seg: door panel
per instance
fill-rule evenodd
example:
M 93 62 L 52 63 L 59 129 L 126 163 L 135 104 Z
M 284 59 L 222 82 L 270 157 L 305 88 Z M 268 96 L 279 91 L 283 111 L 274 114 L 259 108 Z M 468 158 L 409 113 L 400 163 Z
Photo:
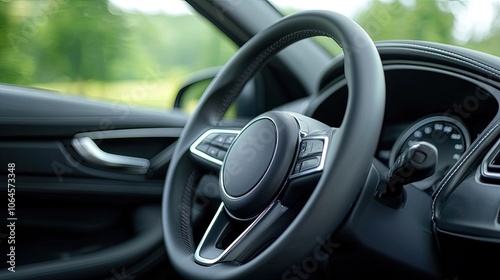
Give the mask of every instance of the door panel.
M 182 128 L 187 119 L 187 115 L 180 110 L 164 111 L 143 109 L 120 104 L 98 102 L 75 96 L 70 96 L 48 91 L 7 85 L 0 85 L 0 124 L 1 128 L 0 137 L 11 138 L 39 137 L 44 139 L 51 138 L 59 139 L 70 136 L 68 140 L 75 134 L 85 132 L 135 128 Z
M 0 279 L 97 279 L 110 278 L 131 271 L 140 278 L 143 269 L 161 258 L 166 266 L 160 221 L 160 206 L 165 175 L 174 147 L 188 116 L 180 111 L 155 111 L 90 101 L 83 98 L 68 96 L 46 91 L 5 85 L 0 85 L 0 173 L 5 183 L 1 184 L 2 193 L 7 197 L 8 163 L 15 163 L 15 208 L 15 244 L 8 244 L 6 237 L 12 233 L 3 225 L 0 230 L 0 245 L 3 252 L 10 252 L 10 246 L 15 246 L 15 273 L 9 272 L 6 254 L 2 254 L 0 266 Z M 75 148 L 74 141 L 85 138 L 92 142 L 98 150 L 107 155 L 141 158 L 149 163 L 145 172 L 133 172 L 122 166 L 104 165 L 89 160 Z

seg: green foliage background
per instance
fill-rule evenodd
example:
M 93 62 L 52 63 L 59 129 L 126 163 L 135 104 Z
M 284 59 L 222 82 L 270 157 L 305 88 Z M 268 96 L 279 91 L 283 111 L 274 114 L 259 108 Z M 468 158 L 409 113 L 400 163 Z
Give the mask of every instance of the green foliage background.
M 0 82 L 4 83 L 38 87 L 81 96 L 121 103 L 157 108 L 168 108 L 172 107 L 176 92 L 188 74 L 211 66 L 223 65 L 237 49 L 233 43 L 202 17 L 190 15 L 142 14 L 123 11 L 103 0 L 17 0 L 9 2 L 0 2 Z
M 208 22 L 196 15 L 141 14 L 123 11 L 104 0 L 18 0 L 0 2 L 0 82 L 4 83 L 39 87 L 91 98 L 103 99 L 115 102 L 157 108 L 170 108 L 180 85 L 188 74 L 212 66 L 223 65 L 237 49 L 235 45 Z M 374 40 L 401 39 L 426 40 L 459 45 L 452 34 L 455 19 L 453 14 L 441 1 L 417 0 L 415 5 L 404 5 L 399 1 L 374 0 L 355 20 L 367 31 Z M 500 56 L 500 21 L 496 20 L 492 25 L 490 34 L 481 40 L 462 43 L 466 46 Z M 331 41 L 322 39 L 317 41 L 335 55 L 341 51 Z

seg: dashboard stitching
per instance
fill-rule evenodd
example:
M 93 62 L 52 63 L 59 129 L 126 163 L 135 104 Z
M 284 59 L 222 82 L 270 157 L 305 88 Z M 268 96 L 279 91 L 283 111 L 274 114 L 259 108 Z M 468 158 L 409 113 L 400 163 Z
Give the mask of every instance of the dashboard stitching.
M 403 43 L 400 45 L 404 45 L 416 47 L 418 48 L 419 47 L 427 49 L 433 50 L 451 55 L 455 55 L 465 60 L 467 60 L 472 61 L 481 65 L 486 68 L 488 68 L 494 71 L 499 71 L 499 69 L 497 69 L 481 62 L 471 58 L 463 56 L 463 55 L 442 49 L 435 48 L 430 46 L 421 45 L 413 44 Z
M 494 131 L 500 126 L 500 122 L 497 122 L 477 143 L 467 154 L 463 160 L 455 167 L 453 169 L 446 177 L 445 180 L 441 185 L 432 203 L 432 220 L 436 219 L 435 218 L 435 206 L 437 199 L 439 196 L 441 192 L 449 181 L 453 176 L 468 159 L 474 152 L 474 151 L 478 149 L 481 145 L 488 137 Z
M 393 47 L 396 49 L 403 49 L 420 52 L 440 56 L 454 60 L 465 63 L 469 65 L 477 68 L 487 72 L 500 78 L 500 75 L 492 71 L 474 64 L 474 63 L 458 58 L 447 55 L 446 54 L 436 53 L 430 51 L 415 49 L 410 48 L 406 47 Z M 479 64 L 481 64 L 480 62 L 473 60 L 471 60 Z

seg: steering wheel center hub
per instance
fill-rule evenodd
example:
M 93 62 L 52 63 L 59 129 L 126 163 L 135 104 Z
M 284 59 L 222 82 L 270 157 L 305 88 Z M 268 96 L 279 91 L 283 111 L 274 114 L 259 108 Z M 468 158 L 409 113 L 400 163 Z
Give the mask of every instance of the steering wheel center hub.
M 220 183 L 222 200 L 227 211 L 235 218 L 245 220 L 253 218 L 272 202 L 281 188 L 286 177 L 293 160 L 293 156 L 284 161 L 282 155 L 294 155 L 298 139 L 298 127 L 293 117 L 288 114 L 274 112 L 257 118 L 244 128 L 228 151 L 224 164 L 221 169 Z
M 254 189 L 262 178 L 267 173 L 268 168 L 272 161 L 275 151 L 277 138 L 275 125 L 270 119 L 260 119 L 247 128 L 238 139 L 230 150 L 227 158 L 223 174 L 223 182 L 224 190 L 227 196 L 235 198 L 241 197 Z

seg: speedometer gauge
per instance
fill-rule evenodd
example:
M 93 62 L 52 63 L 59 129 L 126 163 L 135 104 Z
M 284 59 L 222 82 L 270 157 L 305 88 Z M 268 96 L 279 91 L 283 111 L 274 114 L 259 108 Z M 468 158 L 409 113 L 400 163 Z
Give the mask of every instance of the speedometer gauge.
M 435 176 L 441 176 L 438 174 L 443 174 L 448 171 L 451 166 L 460 158 L 470 144 L 470 136 L 464 125 L 458 120 L 454 118 L 443 116 L 432 116 L 421 120 L 411 125 L 397 140 L 391 152 L 390 165 L 392 166 L 396 158 L 408 148 L 418 142 L 424 141 L 434 145 L 438 151 L 438 161 L 436 168 Z M 425 186 L 430 187 L 431 185 Z

